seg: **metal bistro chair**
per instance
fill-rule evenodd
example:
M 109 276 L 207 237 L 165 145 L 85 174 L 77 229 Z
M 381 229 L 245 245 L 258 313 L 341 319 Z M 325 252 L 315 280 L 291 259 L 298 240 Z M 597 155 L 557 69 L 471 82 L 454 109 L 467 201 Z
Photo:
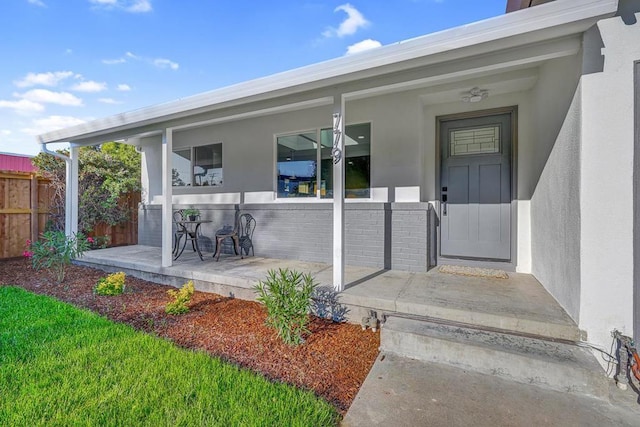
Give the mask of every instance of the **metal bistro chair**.
M 185 225 L 179 222 L 184 220 L 184 214 L 183 210 L 178 210 L 173 212 L 173 221 L 175 226 L 173 242 L 173 254 L 175 259 L 178 252 L 180 242 L 183 236 L 187 236 L 187 231 Z
M 238 255 L 238 249 L 240 252 L 241 258 L 244 259 L 243 251 L 248 257 L 250 248 L 253 256 L 255 255 L 252 240 L 253 233 L 256 225 L 256 221 L 251 214 L 246 213 L 235 217 L 237 217 L 233 231 L 224 228 L 216 233 L 216 249 L 214 253 L 214 257 L 218 262 L 222 248 L 222 244 L 225 239 L 230 238 L 233 240 L 235 254 Z

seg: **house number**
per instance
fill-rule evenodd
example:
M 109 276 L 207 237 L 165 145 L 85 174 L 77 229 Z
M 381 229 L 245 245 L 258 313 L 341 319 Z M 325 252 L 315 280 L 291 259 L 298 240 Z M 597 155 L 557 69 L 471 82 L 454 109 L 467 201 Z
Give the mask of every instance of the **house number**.
M 342 158 L 342 151 L 340 148 L 341 134 L 342 136 L 341 125 L 342 117 L 340 113 L 334 113 L 333 116 L 334 129 L 333 130 L 334 135 L 333 146 L 331 153 L 333 160 L 334 164 L 338 164 Z

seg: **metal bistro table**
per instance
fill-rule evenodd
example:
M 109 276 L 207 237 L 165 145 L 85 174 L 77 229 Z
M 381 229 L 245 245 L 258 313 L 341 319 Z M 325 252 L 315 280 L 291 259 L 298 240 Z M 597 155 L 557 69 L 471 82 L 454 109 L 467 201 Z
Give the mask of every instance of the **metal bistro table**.
M 174 222 L 178 228 L 177 241 L 175 245 L 174 260 L 177 260 L 182 254 L 189 239 L 192 243 L 193 250 L 196 251 L 201 260 L 204 260 L 198 241 L 200 226 L 205 223 L 211 223 L 211 220 L 182 220 L 180 221 L 174 221 Z M 181 241 L 184 235 L 184 242 L 180 250 L 180 239 Z

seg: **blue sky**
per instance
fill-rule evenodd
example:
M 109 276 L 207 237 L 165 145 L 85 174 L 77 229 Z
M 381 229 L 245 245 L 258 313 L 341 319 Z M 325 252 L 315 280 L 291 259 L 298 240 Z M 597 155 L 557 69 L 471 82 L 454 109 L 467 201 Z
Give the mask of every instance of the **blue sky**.
M 1 0 L 0 5 L 0 139 L 0 152 L 36 154 L 39 149 L 34 135 L 86 121 L 172 100 L 298 67 L 327 60 L 449 28 L 503 14 L 507 0 L 397 0 L 393 1 L 363 0 L 258 1 L 194 0 Z

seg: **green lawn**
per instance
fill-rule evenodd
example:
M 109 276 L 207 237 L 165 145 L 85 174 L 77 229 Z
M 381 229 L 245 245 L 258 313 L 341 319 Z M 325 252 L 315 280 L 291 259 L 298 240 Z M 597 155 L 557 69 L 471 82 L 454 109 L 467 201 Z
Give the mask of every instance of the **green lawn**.
M 335 425 L 339 417 L 333 407 L 312 394 L 287 385 L 271 383 L 259 376 L 222 362 L 203 353 L 183 350 L 166 341 L 140 332 L 48 297 L 35 295 L 14 287 L 0 287 L 0 426 L 66 425 L 180 426 L 222 425 L 263 426 L 316 426 Z

